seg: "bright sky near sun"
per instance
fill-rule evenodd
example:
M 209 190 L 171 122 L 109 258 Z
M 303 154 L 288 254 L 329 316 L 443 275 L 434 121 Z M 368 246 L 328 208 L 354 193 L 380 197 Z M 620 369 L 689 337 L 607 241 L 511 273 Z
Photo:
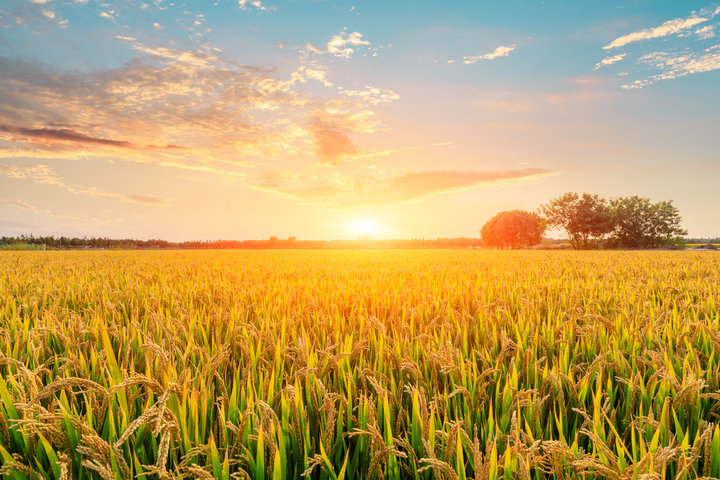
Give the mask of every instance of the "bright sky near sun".
M 639 0 L 630 2 L 575 0 L 553 1 L 339 1 L 297 0 L 183 1 L 3 0 L 0 4 L 0 235 L 24 234 L 184 239 L 239 239 L 295 236 L 308 239 L 354 238 L 359 235 L 390 238 L 476 236 L 482 224 L 500 210 L 532 209 L 568 191 L 597 193 L 606 197 L 637 195 L 675 202 L 691 236 L 720 235 L 720 210 L 716 203 L 720 166 L 720 2 Z

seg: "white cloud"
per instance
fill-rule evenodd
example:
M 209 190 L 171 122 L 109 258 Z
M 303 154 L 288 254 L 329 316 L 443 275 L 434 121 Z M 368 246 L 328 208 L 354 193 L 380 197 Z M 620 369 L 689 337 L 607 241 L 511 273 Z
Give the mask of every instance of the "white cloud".
M 659 70 L 661 72 L 651 76 L 647 79 L 635 81 L 620 87 L 626 89 L 636 89 L 641 88 L 661 80 L 667 80 L 674 79 L 693 74 L 707 72 L 715 70 L 720 70 L 720 46 L 716 46 L 704 50 L 703 53 L 698 54 L 685 51 L 680 53 L 654 52 L 641 57 L 640 61 Z
M 55 18 L 55 13 L 49 10 L 45 9 L 42 12 L 43 15 L 49 19 L 51 19 L 51 20 Z
M 251 8 L 254 8 L 261 11 L 265 11 L 269 9 L 259 0 L 238 0 L 238 4 L 241 10 L 247 10 Z
M 143 195 L 105 191 L 98 188 L 74 184 L 67 184 L 51 170 L 48 166 L 43 164 L 31 165 L 11 165 L 0 165 L 0 175 L 15 179 L 29 180 L 41 184 L 49 185 L 61 188 L 71 193 L 76 194 L 88 195 L 94 197 L 113 198 L 125 202 L 156 206 L 166 206 L 171 204 L 168 198 L 151 195 Z M 14 206 L 23 208 L 21 204 L 15 203 Z
M 354 47 L 363 46 L 370 46 L 371 42 L 363 39 L 363 35 L 356 31 L 350 33 L 344 31 L 337 35 L 333 35 L 324 47 L 319 47 L 310 43 L 306 43 L 304 47 L 307 51 L 319 54 L 329 54 L 338 57 L 348 59 L 356 52 Z
M 354 52 L 354 49 L 349 46 L 370 45 L 370 42 L 362 39 L 362 35 L 358 32 L 353 32 L 349 34 L 346 31 L 338 35 L 333 36 L 326 46 L 326 51 L 332 55 L 344 58 L 350 58 Z
M 639 41 L 663 37 L 679 33 L 700 23 L 707 21 L 708 19 L 704 17 L 693 16 L 686 18 L 679 18 L 667 21 L 661 25 L 656 27 L 637 31 L 617 38 L 607 45 L 602 48 L 606 50 L 622 47 L 631 43 Z
M 605 66 L 611 65 L 620 61 L 627 56 L 627 53 L 617 55 L 608 57 L 597 63 L 593 69 L 593 70 L 597 70 Z
M 497 58 L 508 56 L 516 47 L 516 45 L 510 45 L 508 46 L 500 46 L 491 52 L 486 54 L 475 56 L 467 56 L 463 58 L 463 64 L 473 64 L 479 61 L 489 60 L 493 60 Z
M 341 87 L 339 89 L 340 93 L 347 96 L 361 99 L 372 105 L 377 105 L 383 103 L 389 103 L 399 99 L 399 95 L 391 90 L 382 90 L 368 85 L 364 90 L 347 90 Z
M 712 25 L 708 25 L 706 26 L 701 28 L 695 31 L 695 34 L 699 36 L 702 39 L 709 39 L 715 37 L 714 27 L 716 26 Z

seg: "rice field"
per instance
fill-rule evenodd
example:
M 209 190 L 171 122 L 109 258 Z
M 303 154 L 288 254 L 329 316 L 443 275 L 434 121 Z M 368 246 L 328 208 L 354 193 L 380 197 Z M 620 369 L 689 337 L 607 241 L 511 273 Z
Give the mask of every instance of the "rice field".
M 720 476 L 720 252 L 412 251 L 0 252 L 0 476 L 9 479 L 288 479 L 541 479 L 689 479 Z

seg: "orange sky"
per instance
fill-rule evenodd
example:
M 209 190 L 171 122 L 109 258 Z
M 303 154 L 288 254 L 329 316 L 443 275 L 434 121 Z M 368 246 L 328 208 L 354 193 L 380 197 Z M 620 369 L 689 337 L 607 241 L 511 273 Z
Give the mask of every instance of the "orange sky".
M 0 10 L 0 234 L 77 235 L 170 239 L 266 238 L 272 235 L 311 238 L 477 236 L 482 224 L 500 210 L 533 209 L 566 191 L 591 192 L 610 197 L 636 194 L 658 200 L 671 199 L 680 210 L 691 236 L 719 235 L 720 213 L 708 200 L 720 175 L 720 108 L 720 45 L 717 38 L 720 4 L 711 2 L 644 2 L 591 5 L 559 0 L 530 6 L 523 2 L 505 2 L 501 7 L 459 1 L 452 11 L 431 2 L 221 2 L 77 2 L 8 0 Z

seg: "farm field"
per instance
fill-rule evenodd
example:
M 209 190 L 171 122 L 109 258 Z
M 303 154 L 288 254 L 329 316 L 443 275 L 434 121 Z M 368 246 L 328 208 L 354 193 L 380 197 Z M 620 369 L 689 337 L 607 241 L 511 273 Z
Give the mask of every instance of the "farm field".
M 0 474 L 8 479 L 253 478 L 365 479 L 668 478 L 720 477 L 720 252 L 616 252 L 415 250 L 359 251 L 282 251 L 0 252 Z

